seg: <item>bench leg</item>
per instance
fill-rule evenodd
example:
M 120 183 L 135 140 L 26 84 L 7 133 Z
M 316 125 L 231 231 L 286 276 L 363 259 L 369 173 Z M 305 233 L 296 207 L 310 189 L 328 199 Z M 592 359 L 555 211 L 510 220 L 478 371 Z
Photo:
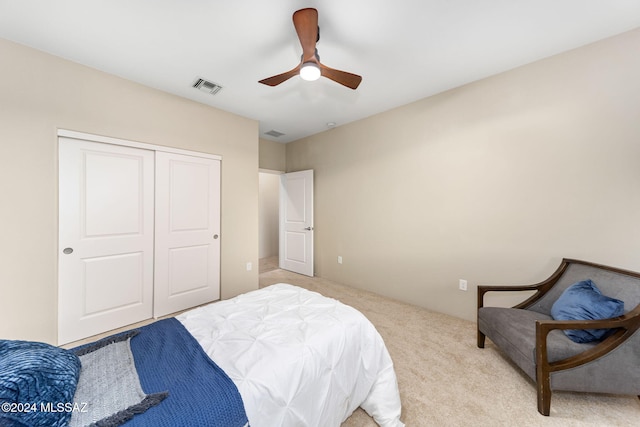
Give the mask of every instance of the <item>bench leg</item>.
M 485 344 L 485 334 L 483 334 L 478 328 L 477 335 L 477 347 L 480 348 L 484 348 Z
M 538 378 L 537 385 L 537 393 L 538 409 L 539 413 L 545 416 L 549 416 L 550 412 L 551 393 L 550 384 L 550 379 L 548 375 L 546 375 L 546 378 Z

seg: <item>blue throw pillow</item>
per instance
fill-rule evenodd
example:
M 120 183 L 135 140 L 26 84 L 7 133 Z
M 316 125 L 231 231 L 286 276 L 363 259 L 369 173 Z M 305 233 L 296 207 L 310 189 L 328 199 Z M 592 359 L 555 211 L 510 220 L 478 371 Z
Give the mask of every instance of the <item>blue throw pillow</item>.
M 601 292 L 591 280 L 585 280 L 576 283 L 567 288 L 553 305 L 551 309 L 551 315 L 554 320 L 593 320 L 613 318 L 624 314 L 624 302 L 620 300 L 605 296 Z M 585 330 L 564 330 L 564 332 L 573 342 L 584 343 L 591 342 L 600 340 L 611 330 L 607 329 L 587 329 Z
M 72 414 L 63 405 L 62 410 L 58 410 L 58 405 L 70 404 L 73 400 L 77 385 L 81 366 L 79 358 L 71 351 L 38 342 L 6 340 L 0 340 L 0 403 L 3 407 L 0 411 L 0 426 L 61 427 L 66 426 Z

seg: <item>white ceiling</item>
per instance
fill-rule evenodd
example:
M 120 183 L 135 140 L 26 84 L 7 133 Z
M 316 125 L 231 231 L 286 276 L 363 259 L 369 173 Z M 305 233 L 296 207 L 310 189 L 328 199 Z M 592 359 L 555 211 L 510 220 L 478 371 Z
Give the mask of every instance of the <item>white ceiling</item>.
M 640 0 L 632 0 L 225 0 L 0 0 L 0 37 L 20 43 L 158 89 L 259 121 L 261 138 L 287 142 L 326 130 L 330 121 L 339 126 L 552 55 L 640 27 Z M 306 7 L 316 7 L 319 13 L 320 41 L 317 46 L 322 63 L 330 67 L 362 75 L 363 81 L 355 92 L 324 78 L 314 82 L 305 82 L 296 77 L 274 88 L 257 83 L 262 79 L 292 69 L 300 60 L 301 50 L 291 18 L 294 11 Z M 190 87 L 198 76 L 224 86 L 216 96 L 209 95 Z M 279 138 L 268 137 L 263 133 L 273 129 L 286 134 Z

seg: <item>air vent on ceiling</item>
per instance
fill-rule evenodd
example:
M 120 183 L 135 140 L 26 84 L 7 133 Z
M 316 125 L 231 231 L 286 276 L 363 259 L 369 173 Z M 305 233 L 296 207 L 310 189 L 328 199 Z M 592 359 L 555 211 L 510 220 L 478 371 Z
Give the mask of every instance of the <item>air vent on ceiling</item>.
M 286 134 L 283 133 L 275 130 L 271 130 L 267 132 L 265 132 L 265 135 L 268 135 L 277 138 Z
M 195 88 L 207 93 L 214 95 L 218 93 L 223 87 L 219 85 L 201 78 L 197 78 L 192 85 Z

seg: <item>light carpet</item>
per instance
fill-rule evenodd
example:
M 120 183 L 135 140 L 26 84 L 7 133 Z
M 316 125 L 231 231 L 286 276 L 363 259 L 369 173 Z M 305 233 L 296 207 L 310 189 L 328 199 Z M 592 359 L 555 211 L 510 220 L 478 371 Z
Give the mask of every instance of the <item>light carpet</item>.
M 278 269 L 260 273 L 260 287 L 282 282 L 299 286 L 336 299 L 361 311 L 376 327 L 384 339 L 395 365 L 403 407 L 402 419 L 408 427 L 419 426 L 640 426 L 640 402 L 637 397 L 561 392 L 555 392 L 552 397 L 550 417 L 544 417 L 537 412 L 535 384 L 522 372 L 508 361 L 488 339 L 485 349 L 477 349 L 475 323 L 396 301 L 368 292 L 319 278 L 312 278 Z M 376 426 L 375 422 L 360 408 L 341 427 Z

